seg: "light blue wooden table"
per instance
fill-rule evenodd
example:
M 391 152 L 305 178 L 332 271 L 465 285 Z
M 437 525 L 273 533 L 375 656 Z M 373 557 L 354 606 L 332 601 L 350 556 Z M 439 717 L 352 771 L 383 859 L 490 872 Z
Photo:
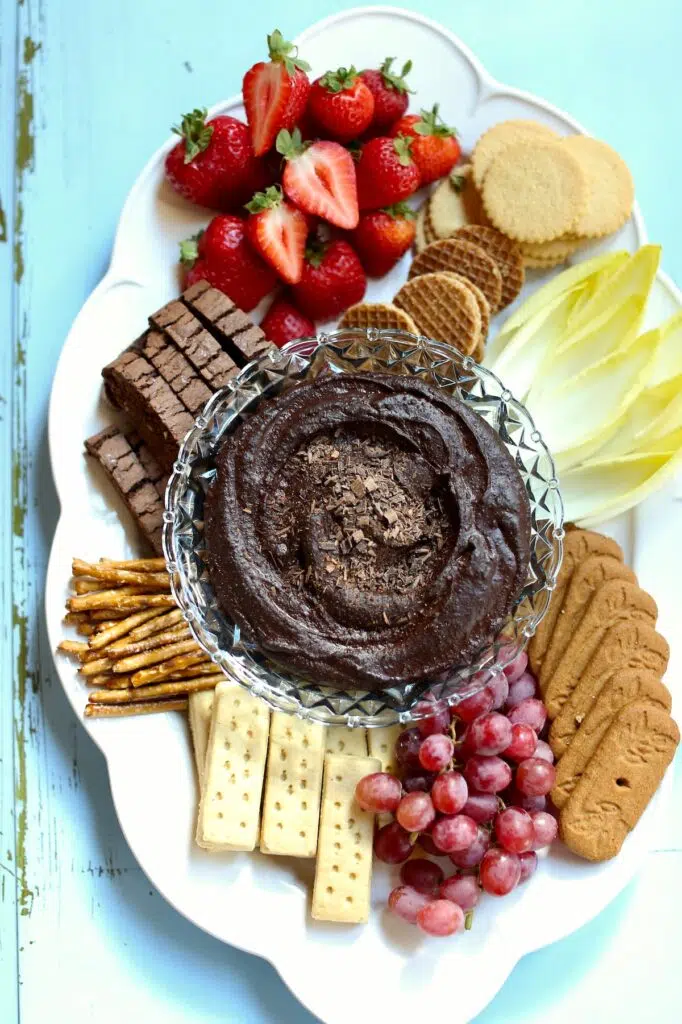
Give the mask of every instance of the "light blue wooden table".
M 132 859 L 114 816 L 103 761 L 72 714 L 59 688 L 41 622 L 42 578 L 58 510 L 46 459 L 46 412 L 52 374 L 66 331 L 82 303 L 106 269 L 120 205 L 140 168 L 182 112 L 237 92 L 244 68 L 262 56 L 264 35 L 276 25 L 294 34 L 319 17 L 353 4 L 328 0 L 248 4 L 225 0 L 0 0 L 0 490 L 2 631 L 0 645 L 0 1021 L 117 1024 L 121 1021 L 304 1024 L 311 1019 L 267 964 L 214 942 L 178 916 L 155 892 Z M 456 0 L 416 0 L 418 10 L 444 22 L 476 52 L 495 76 L 564 107 L 623 154 L 632 169 L 652 240 L 664 243 L 664 269 L 682 283 L 680 84 L 682 17 L 681 0 Z M 570 938 L 525 959 L 480 1019 L 480 1023 L 654 1020 L 666 1024 L 682 1020 L 681 923 L 682 830 L 679 812 L 638 879 L 600 918 Z

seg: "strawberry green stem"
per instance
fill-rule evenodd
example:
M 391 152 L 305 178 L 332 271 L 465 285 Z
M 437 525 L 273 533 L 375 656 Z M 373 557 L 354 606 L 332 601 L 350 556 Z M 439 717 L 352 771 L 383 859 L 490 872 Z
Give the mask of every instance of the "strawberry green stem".
M 185 151 L 184 161 L 187 165 L 201 152 L 206 150 L 210 142 L 213 132 L 213 125 L 206 124 L 207 108 L 195 108 L 192 112 L 184 115 L 180 126 L 173 126 L 171 131 L 185 139 Z

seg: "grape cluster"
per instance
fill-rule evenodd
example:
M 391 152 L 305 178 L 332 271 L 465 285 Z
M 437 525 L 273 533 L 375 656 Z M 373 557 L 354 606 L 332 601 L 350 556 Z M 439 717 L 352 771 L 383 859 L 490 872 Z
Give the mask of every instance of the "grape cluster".
M 433 936 L 446 936 L 470 926 L 472 914 L 483 892 L 504 897 L 535 872 L 538 850 L 549 846 L 558 834 L 557 819 L 547 809 L 547 796 L 556 780 L 551 747 L 541 738 L 548 714 L 538 695 L 536 681 L 527 669 L 527 655 L 522 652 L 502 671 L 491 673 L 484 687 L 449 710 L 434 704 L 432 713 L 399 735 L 394 751 L 403 778 L 385 772 L 368 775 L 357 784 L 356 797 L 361 807 L 375 813 L 391 813 L 394 819 L 377 830 L 374 841 L 374 856 L 387 864 L 401 864 L 400 885 L 393 889 L 387 903 L 393 912 Z M 457 871 L 449 876 L 431 857 L 447 857 Z M 408 860 L 418 843 L 422 856 Z M 431 710 L 427 700 L 420 710 Z

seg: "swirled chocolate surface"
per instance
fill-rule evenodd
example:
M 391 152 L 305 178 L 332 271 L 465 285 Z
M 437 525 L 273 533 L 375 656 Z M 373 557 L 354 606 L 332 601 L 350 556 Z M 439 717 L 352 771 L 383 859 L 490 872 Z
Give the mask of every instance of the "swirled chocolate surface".
M 526 580 L 529 559 L 530 515 L 524 484 L 511 456 L 493 430 L 466 405 L 413 378 L 360 372 L 316 379 L 260 404 L 256 412 L 225 440 L 217 456 L 217 474 L 205 502 L 205 532 L 210 576 L 223 611 L 276 663 L 323 683 L 378 690 L 401 683 L 427 680 L 467 661 L 497 634 Z

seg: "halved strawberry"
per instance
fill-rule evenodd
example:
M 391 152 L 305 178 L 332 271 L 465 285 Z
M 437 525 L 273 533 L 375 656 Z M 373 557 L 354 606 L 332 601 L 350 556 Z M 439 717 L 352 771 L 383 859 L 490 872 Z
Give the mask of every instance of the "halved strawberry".
M 279 186 L 272 186 L 265 191 L 257 193 L 246 207 L 250 214 L 246 224 L 247 236 L 251 244 L 276 271 L 284 281 L 294 284 L 301 279 L 308 228 L 306 214 L 286 201 Z
M 285 130 L 278 134 L 276 144 L 277 150 L 287 161 L 283 174 L 282 181 L 285 193 L 301 210 L 325 220 L 343 229 L 352 229 L 356 227 L 359 218 L 355 164 L 350 152 L 338 143 L 330 141 L 318 141 L 311 143 L 303 143 L 300 131 L 296 128 L 292 134 Z
M 310 89 L 310 83 L 306 73 L 310 66 L 298 57 L 297 48 L 283 38 L 282 33 L 277 29 L 267 37 L 270 61 L 256 63 L 244 76 L 242 89 L 247 118 L 251 132 L 254 153 L 258 156 L 267 152 L 272 146 L 279 131 L 284 128 L 291 129 L 297 124 L 304 111 Z

